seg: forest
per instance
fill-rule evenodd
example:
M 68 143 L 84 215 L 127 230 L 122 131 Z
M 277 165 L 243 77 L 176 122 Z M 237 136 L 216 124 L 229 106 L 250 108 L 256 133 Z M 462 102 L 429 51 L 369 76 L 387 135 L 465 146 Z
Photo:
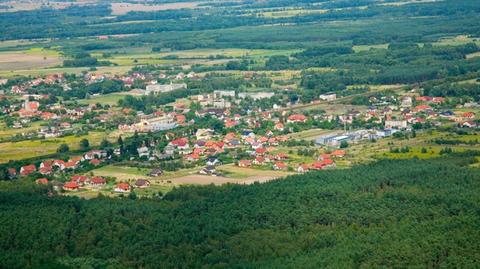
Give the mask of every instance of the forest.
M 87 200 L 76 198 L 49 195 L 49 187 L 41 187 L 22 180 L 0 182 L 0 268 L 263 268 L 376 268 L 381 267 L 476 268 L 480 255 L 480 236 L 478 229 L 480 222 L 480 202 L 478 194 L 480 178 L 480 170 L 468 167 L 478 153 L 462 154 L 451 153 L 441 158 L 426 160 L 382 160 L 375 163 L 356 166 L 351 169 L 322 171 L 293 176 L 264 184 L 191 187 L 179 187 L 160 198 L 140 199 L 133 195 L 118 199 L 103 197 Z

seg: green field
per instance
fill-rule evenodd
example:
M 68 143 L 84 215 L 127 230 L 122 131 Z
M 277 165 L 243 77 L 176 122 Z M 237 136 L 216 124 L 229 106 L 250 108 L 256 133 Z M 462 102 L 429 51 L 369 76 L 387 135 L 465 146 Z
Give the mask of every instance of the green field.
M 75 150 L 79 149 L 79 142 L 85 138 L 89 140 L 91 146 L 98 146 L 104 137 L 113 140 L 119 136 L 116 132 L 108 134 L 101 132 L 91 132 L 87 135 L 77 136 L 70 136 L 55 138 L 51 138 L 39 140 L 28 140 L 17 142 L 8 142 L 0 143 L 0 163 L 5 163 L 11 160 L 19 160 L 41 156 L 55 153 L 59 146 L 64 143 L 69 145 L 70 149 Z

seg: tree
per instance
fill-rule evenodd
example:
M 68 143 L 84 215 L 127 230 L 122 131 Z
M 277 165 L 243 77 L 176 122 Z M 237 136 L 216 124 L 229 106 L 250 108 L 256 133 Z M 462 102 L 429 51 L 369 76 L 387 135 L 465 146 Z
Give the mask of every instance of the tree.
M 89 144 L 89 140 L 85 138 L 81 140 L 80 143 L 80 150 L 85 151 L 87 151 L 88 150 L 90 146 Z
M 58 153 L 64 153 L 69 151 L 69 146 L 66 144 L 61 144 L 57 150 Z
M 349 145 L 347 141 L 342 141 L 340 145 L 340 148 L 347 148 Z
M 107 148 L 111 146 L 111 144 L 107 139 L 103 139 L 101 142 L 100 147 L 103 149 Z

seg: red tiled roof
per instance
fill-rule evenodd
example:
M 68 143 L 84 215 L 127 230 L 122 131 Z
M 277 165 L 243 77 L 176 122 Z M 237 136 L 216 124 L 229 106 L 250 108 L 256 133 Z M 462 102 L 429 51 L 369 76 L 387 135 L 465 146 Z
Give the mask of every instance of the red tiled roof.
M 75 182 L 73 182 L 69 181 L 71 182 L 66 182 L 63 187 L 65 189 L 69 189 L 73 190 L 74 189 L 78 189 L 79 185 Z
M 121 182 L 117 184 L 116 188 L 126 191 L 130 190 L 130 186 L 129 184 L 124 182 Z
M 36 180 L 36 183 L 39 184 L 48 184 L 48 182 L 49 182 L 47 178 L 40 178 Z
M 101 177 L 97 176 L 95 178 L 94 176 L 91 180 L 91 184 L 97 185 L 101 185 L 106 183 L 105 179 Z
M 290 115 L 288 118 L 289 121 L 298 122 L 303 122 L 307 120 L 306 116 L 302 114 L 292 114 L 294 115 Z

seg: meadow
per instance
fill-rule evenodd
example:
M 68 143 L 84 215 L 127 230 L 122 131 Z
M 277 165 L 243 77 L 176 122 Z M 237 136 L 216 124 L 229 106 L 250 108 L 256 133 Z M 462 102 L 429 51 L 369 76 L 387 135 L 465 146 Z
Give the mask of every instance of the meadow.
M 117 132 L 108 133 L 93 131 L 86 135 L 76 136 L 74 135 L 63 137 L 33 140 L 27 140 L 16 142 L 6 142 L 0 143 L 0 163 L 5 163 L 11 160 L 21 160 L 55 153 L 58 148 L 61 144 L 67 144 L 71 150 L 78 150 L 80 141 L 85 138 L 89 140 L 91 146 L 98 146 L 103 139 L 106 138 L 114 141 L 119 137 Z

